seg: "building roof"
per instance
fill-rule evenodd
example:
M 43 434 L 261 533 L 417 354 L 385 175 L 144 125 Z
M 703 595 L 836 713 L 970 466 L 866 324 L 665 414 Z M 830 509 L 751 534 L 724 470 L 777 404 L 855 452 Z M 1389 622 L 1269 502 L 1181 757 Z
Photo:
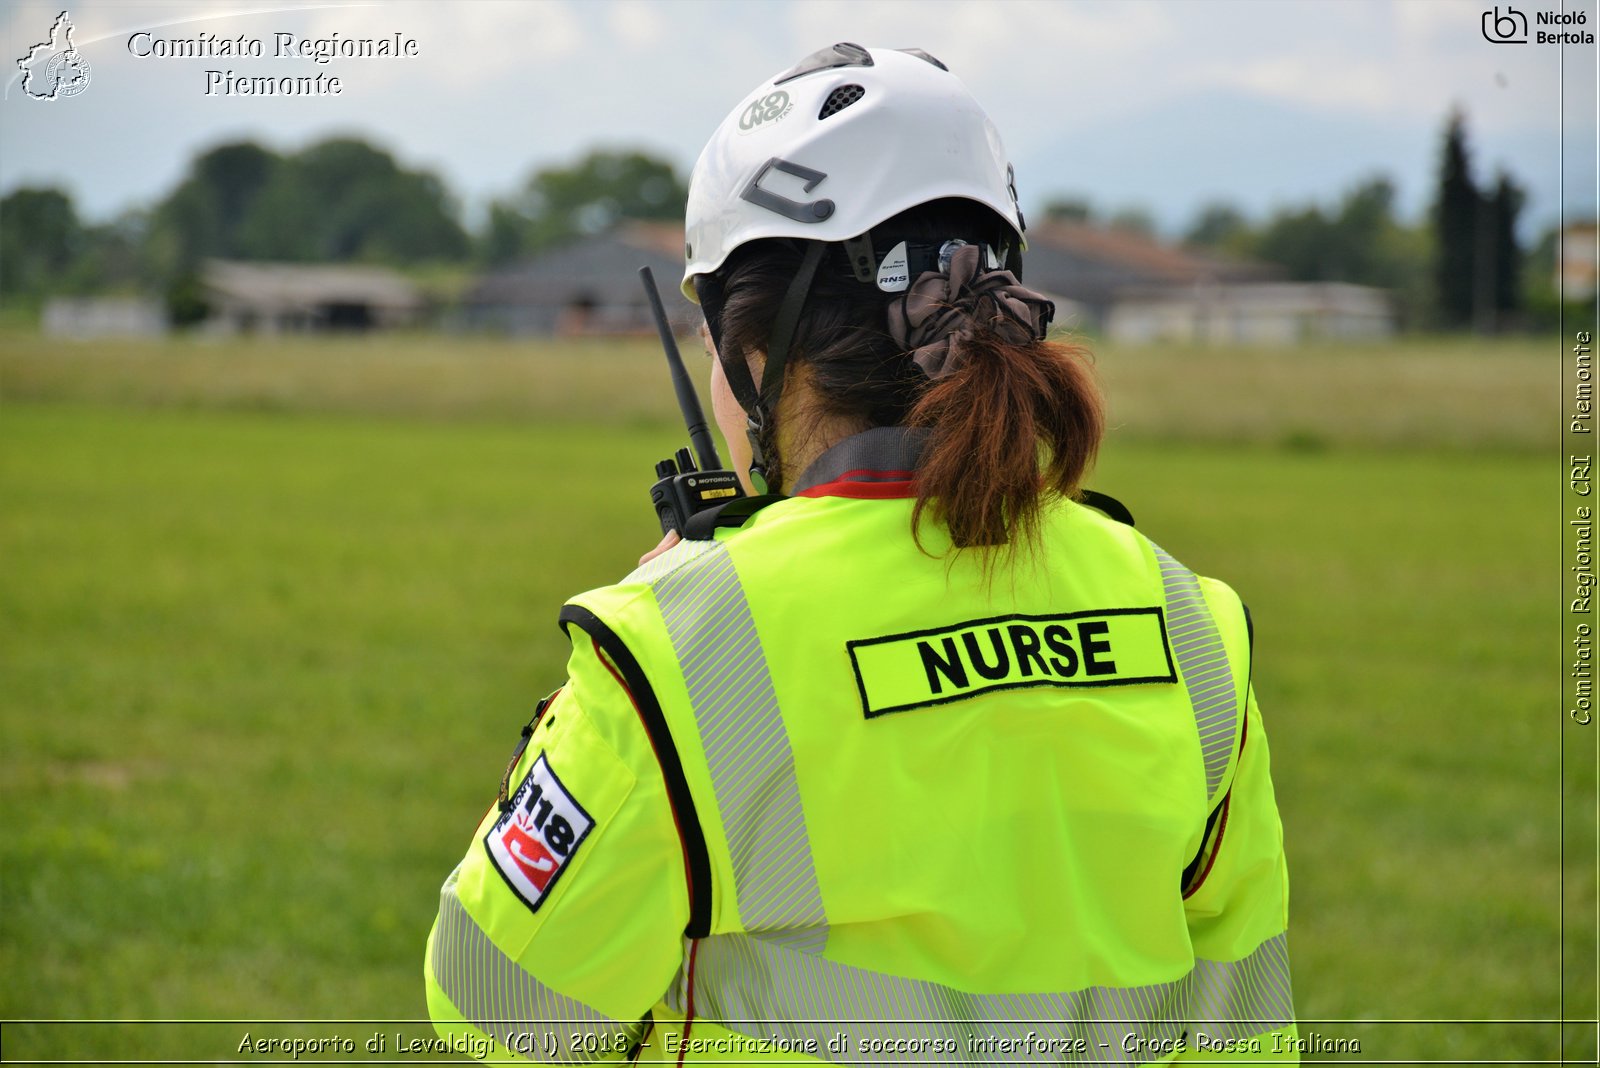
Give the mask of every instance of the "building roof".
M 266 308 L 314 308 L 334 304 L 359 304 L 407 311 L 421 307 L 424 301 L 415 286 L 394 270 L 371 266 L 256 262 L 208 260 L 202 264 L 201 281 L 213 295 L 236 303 Z
M 619 237 L 627 243 L 637 247 L 650 249 L 662 255 L 681 261 L 685 254 L 685 227 L 680 223 L 636 220 L 624 223 L 618 229 Z
M 1257 281 L 1270 279 L 1282 273 L 1270 265 L 1226 259 L 1184 248 L 1165 245 L 1146 235 L 1063 220 L 1048 220 L 1027 230 L 1028 248 L 1023 260 L 1026 283 L 1033 288 L 1104 308 L 1122 289 L 1188 285 L 1200 282 Z
M 631 222 L 605 233 L 558 245 L 478 278 L 462 298 L 466 307 L 564 307 L 580 303 L 600 307 L 644 305 L 645 297 L 638 274 L 640 266 L 650 266 L 669 317 L 681 323 L 698 321 L 698 313 L 678 291 L 683 269 L 683 228 L 677 224 Z
M 675 296 L 683 265 L 683 227 L 671 222 L 628 222 L 606 233 L 557 246 L 480 278 L 464 296 L 467 306 L 566 306 L 580 301 L 604 305 L 632 304 L 642 300 L 637 277 L 638 266 L 650 265 L 672 317 L 688 321 L 696 317 L 687 302 Z M 1051 219 L 1028 230 L 1029 249 L 1024 257 L 1026 283 L 1032 288 L 1104 311 L 1119 292 L 1132 288 L 1187 286 L 1202 282 L 1266 281 L 1281 276 L 1279 269 L 1263 264 L 1230 260 L 1164 244 L 1144 235 Z
M 1392 304 L 1390 293 L 1385 289 L 1344 282 L 1281 282 L 1247 283 L 1203 283 L 1185 287 L 1141 287 L 1124 290 L 1119 294 L 1118 307 L 1183 304 L 1281 309 L 1323 309 L 1388 311 Z

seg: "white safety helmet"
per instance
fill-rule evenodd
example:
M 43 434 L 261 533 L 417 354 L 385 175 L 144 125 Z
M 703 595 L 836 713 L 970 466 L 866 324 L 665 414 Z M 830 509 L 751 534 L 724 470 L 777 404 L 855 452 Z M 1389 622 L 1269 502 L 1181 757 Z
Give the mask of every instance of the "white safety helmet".
M 715 272 L 738 246 L 766 237 L 835 242 L 856 238 L 906 209 L 944 198 L 966 198 L 991 208 L 1015 233 L 1015 248 L 1023 247 L 1023 228 L 1012 173 L 997 129 L 963 82 L 935 58 L 917 49 L 894 50 L 841 43 L 814 53 L 755 89 L 724 119 L 702 152 L 691 174 L 686 215 L 686 267 L 681 289 L 691 301 L 698 301 L 693 277 Z M 870 265 L 856 264 L 858 275 Z

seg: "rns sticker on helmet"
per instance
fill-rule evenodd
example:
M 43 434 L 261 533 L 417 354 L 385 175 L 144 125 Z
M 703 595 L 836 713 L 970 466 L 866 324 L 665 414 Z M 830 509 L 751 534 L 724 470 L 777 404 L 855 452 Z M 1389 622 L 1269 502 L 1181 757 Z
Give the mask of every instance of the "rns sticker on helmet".
M 908 288 L 910 282 L 907 255 L 907 242 L 901 241 L 892 248 L 879 265 L 876 278 L 877 286 L 882 292 L 901 292 Z

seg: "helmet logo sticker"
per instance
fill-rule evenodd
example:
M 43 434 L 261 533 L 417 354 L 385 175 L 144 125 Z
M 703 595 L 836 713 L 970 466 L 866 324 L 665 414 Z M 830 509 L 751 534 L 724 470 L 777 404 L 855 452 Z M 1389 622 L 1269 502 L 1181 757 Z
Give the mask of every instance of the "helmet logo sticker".
M 741 112 L 739 124 L 740 131 L 749 132 L 766 125 L 774 124 L 787 116 L 794 106 L 787 92 L 779 90 L 767 94 L 752 101 Z
M 764 163 L 740 194 L 741 199 L 800 223 L 811 224 L 823 222 L 834 213 L 835 205 L 831 199 L 821 198 L 811 201 L 800 201 L 788 198 L 770 188 L 763 188 L 763 180 L 774 171 L 802 180 L 801 192 L 809 194 L 819 184 L 827 178 L 827 174 L 777 157 L 773 157 Z
M 884 258 L 878 268 L 876 280 L 877 286 L 882 292 L 901 292 L 909 287 L 909 276 L 907 260 L 907 245 L 905 241 L 901 241 L 892 248 Z

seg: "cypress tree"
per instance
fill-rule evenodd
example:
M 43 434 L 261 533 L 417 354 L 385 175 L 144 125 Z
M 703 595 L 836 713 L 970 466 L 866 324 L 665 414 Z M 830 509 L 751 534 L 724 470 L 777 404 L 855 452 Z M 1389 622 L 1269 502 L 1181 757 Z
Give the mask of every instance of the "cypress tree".
M 1490 216 L 1494 239 L 1493 277 L 1494 281 L 1494 305 L 1497 319 L 1502 325 L 1521 308 L 1520 280 L 1521 254 L 1516 237 L 1516 221 L 1525 201 L 1525 193 L 1505 172 L 1501 172 L 1490 200 Z
M 1471 323 L 1474 309 L 1475 267 L 1479 242 L 1481 197 L 1471 178 L 1463 117 L 1460 111 L 1453 111 L 1448 121 L 1439 175 L 1438 191 L 1434 209 L 1436 259 L 1434 275 L 1436 312 L 1441 325 L 1451 328 L 1465 327 Z

